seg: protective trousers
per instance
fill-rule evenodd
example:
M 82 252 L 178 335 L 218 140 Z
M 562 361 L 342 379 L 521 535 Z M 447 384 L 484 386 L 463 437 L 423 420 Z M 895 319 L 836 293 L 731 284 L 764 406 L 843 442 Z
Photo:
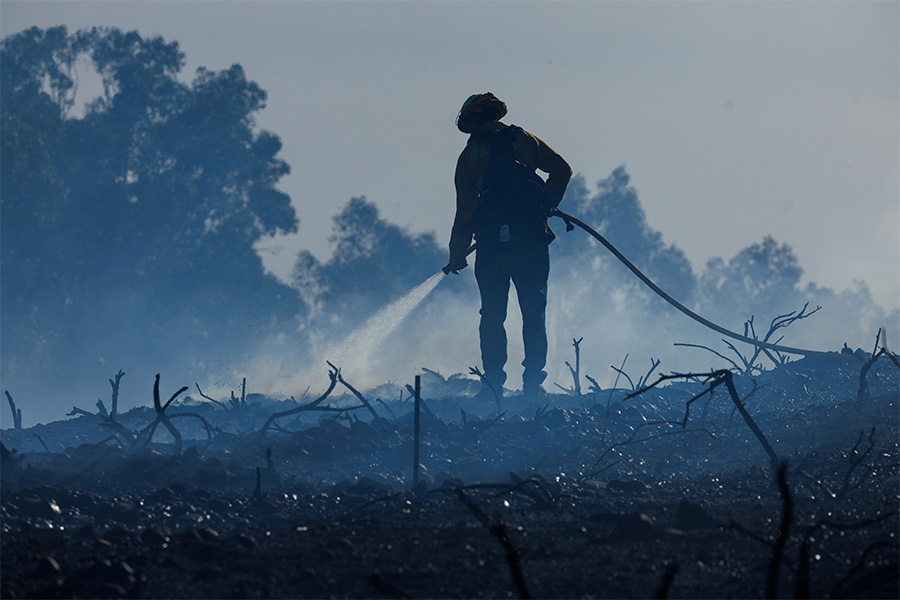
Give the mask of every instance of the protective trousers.
M 549 247 L 544 241 L 526 240 L 511 240 L 505 243 L 479 244 L 476 257 L 475 274 L 481 295 L 480 345 L 484 372 L 491 384 L 500 387 L 506 380 L 505 365 L 507 361 L 507 338 L 504 324 L 507 314 L 510 280 L 515 285 L 523 323 L 524 360 L 523 389 L 535 388 L 543 382 L 547 375 L 544 369 L 547 357 L 546 311 L 549 268 Z

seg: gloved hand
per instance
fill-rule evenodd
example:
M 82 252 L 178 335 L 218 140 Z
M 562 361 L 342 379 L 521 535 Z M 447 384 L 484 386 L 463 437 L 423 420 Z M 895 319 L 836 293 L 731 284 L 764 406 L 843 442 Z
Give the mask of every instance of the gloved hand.
M 468 264 L 465 256 L 455 256 L 451 255 L 449 263 L 442 269 L 445 274 L 453 273 L 458 275 L 460 270 L 467 268 Z

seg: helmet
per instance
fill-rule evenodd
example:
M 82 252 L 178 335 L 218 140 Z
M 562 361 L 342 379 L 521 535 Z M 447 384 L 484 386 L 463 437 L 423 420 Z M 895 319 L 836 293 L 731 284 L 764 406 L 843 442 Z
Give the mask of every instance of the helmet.
M 472 133 L 481 124 L 488 121 L 500 119 L 508 113 L 505 103 L 489 92 L 481 94 L 476 94 L 467 98 L 459 112 L 456 121 L 457 128 L 464 133 Z

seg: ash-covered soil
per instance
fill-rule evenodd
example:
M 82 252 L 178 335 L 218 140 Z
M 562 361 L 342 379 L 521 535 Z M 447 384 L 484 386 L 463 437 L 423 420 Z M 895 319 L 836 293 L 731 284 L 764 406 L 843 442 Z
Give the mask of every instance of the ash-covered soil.
M 750 378 L 733 379 L 749 416 L 778 458 L 774 463 L 723 385 L 697 398 L 710 381 L 674 380 L 626 400 L 627 390 L 551 395 L 539 401 L 513 395 L 498 402 L 474 402 L 475 382 L 424 372 L 419 481 L 413 484 L 413 399 L 398 386 L 386 386 L 364 393 L 372 412 L 341 384 L 314 410 L 278 418 L 260 435 L 269 417 L 315 400 L 279 401 L 250 394 L 245 405 L 179 398 L 165 411 L 184 440 L 181 454 L 162 423 L 149 443 L 136 434 L 157 418 L 152 406 L 116 416 L 116 426 L 98 416 L 85 416 L 20 430 L 3 430 L 0 594 L 4 598 L 148 598 L 365 597 L 712 598 L 799 597 L 897 598 L 900 594 L 898 547 L 900 370 L 885 357 L 867 373 L 868 398 L 859 401 L 861 361 L 844 355 L 830 359 L 803 359 Z

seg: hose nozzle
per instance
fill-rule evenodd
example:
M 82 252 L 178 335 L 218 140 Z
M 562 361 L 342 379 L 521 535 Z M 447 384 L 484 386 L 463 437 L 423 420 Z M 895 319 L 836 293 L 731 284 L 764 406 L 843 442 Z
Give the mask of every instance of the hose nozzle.
M 468 265 L 464 260 L 463 265 L 455 269 L 451 267 L 452 263 L 448 263 L 445 267 L 442 268 L 442 271 L 445 275 L 453 272 L 458 274 L 458 271 Z M 477 243 L 474 243 L 470 246 L 469 246 L 465 253 L 464 258 L 469 256 L 473 252 L 474 252 L 477 246 Z

